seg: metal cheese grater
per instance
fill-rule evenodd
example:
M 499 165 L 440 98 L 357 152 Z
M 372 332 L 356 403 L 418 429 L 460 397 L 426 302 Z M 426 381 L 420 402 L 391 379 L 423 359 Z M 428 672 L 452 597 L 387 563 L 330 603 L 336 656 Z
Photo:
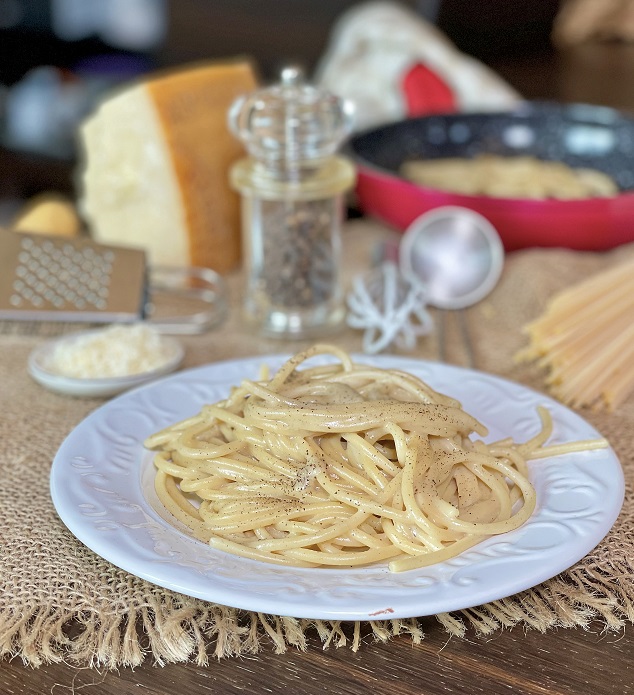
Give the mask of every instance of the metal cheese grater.
M 137 249 L 101 245 L 89 239 L 69 239 L 6 231 L 0 233 L 0 320 L 103 323 L 128 322 L 150 319 L 155 307 L 150 280 L 155 273 L 147 266 L 145 252 Z M 205 305 L 202 311 L 165 318 L 152 322 L 166 332 L 188 333 L 202 332 L 218 321 L 226 309 L 223 280 L 213 271 L 201 268 L 161 269 L 157 290 L 197 299 Z M 165 275 L 170 277 L 171 284 L 165 285 Z

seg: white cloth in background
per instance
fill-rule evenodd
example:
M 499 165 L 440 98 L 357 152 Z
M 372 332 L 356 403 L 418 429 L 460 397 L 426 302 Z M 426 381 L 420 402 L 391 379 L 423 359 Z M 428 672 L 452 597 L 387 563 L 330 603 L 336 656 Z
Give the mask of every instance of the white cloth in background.
M 442 32 L 414 11 L 392 2 L 377 1 L 361 5 L 346 12 L 335 25 L 329 45 L 317 68 L 315 80 L 321 86 L 340 96 L 351 100 L 356 106 L 355 129 L 359 130 L 402 119 L 408 115 L 407 106 L 402 87 L 403 78 L 414 65 L 423 64 L 444 81 L 454 94 L 457 111 L 492 111 L 509 109 L 521 100 L 521 96 L 493 71 L 479 61 L 460 52 Z

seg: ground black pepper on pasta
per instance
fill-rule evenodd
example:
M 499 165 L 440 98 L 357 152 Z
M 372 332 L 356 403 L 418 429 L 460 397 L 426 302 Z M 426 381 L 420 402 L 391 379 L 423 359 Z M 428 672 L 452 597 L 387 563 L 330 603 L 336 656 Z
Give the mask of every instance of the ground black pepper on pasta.
M 221 550 L 273 563 L 306 566 L 348 567 L 387 561 L 392 571 L 402 571 L 448 559 L 488 537 L 515 529 L 529 518 L 535 505 L 535 492 L 528 478 L 527 460 L 574 450 L 607 446 L 604 439 L 545 448 L 551 429 L 549 413 L 541 408 L 542 430 L 528 442 L 483 443 L 486 428 L 462 409 L 458 402 L 410 374 L 354 363 L 348 354 L 334 346 L 317 345 L 294 356 L 271 378 L 245 382 L 233 388 L 227 399 L 204 407 L 200 414 L 149 437 L 145 446 L 155 449 L 156 491 L 165 507 L 198 538 Z M 334 364 L 298 367 L 315 356 L 328 353 L 340 361 Z

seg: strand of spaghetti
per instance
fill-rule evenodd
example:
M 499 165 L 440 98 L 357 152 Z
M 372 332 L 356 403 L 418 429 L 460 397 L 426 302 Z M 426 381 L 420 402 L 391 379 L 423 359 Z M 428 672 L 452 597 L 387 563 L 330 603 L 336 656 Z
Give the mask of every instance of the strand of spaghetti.
M 256 548 L 250 547 L 238 542 L 223 538 L 213 534 L 209 537 L 208 544 L 211 548 L 242 557 L 274 564 L 299 567 L 315 567 L 323 565 L 323 558 L 317 559 L 311 562 L 300 558 L 291 559 L 282 553 L 278 554 L 269 553 L 261 551 Z
M 310 544 L 320 543 L 335 538 L 348 532 L 353 528 L 357 526 L 371 515 L 372 511 L 365 508 L 358 508 L 357 511 L 352 512 L 346 520 L 335 525 L 329 529 L 321 530 L 310 539 Z M 261 544 L 257 547 L 271 551 L 289 547 L 296 547 L 305 543 L 307 539 L 293 539 L 287 538 L 277 541 L 272 541 L 265 544 Z M 390 498 L 400 481 L 400 475 L 393 479 L 389 485 L 377 498 L 377 504 L 385 503 Z M 341 499 L 335 495 L 332 496 L 340 502 L 348 502 L 342 494 Z M 348 503 L 351 510 L 358 506 L 353 503 Z
M 354 367 L 351 359 L 347 352 L 334 346 L 330 345 L 317 344 L 300 353 L 292 357 L 282 366 L 274 377 L 269 381 L 271 390 L 277 390 L 285 383 L 300 364 L 315 356 L 325 354 L 332 354 L 340 360 L 342 367 L 345 371 L 351 371 Z
M 455 541 L 451 546 L 423 554 L 403 558 L 399 558 L 390 562 L 388 566 L 390 571 L 395 572 L 401 572 L 425 567 L 448 560 L 465 551 L 471 548 L 486 538 L 486 535 L 473 535 Z
M 554 366 L 553 373 L 556 377 L 560 377 L 566 372 L 570 375 L 565 383 L 573 390 L 578 383 L 585 384 L 592 380 L 597 382 L 600 386 L 597 390 L 602 391 L 607 377 L 611 376 L 614 372 L 631 363 L 632 349 L 632 338 L 634 334 L 633 326 L 629 325 L 620 331 L 611 341 L 601 346 L 601 350 L 594 353 L 590 359 L 586 358 L 582 363 L 583 356 L 579 355 L 575 361 L 582 364 L 577 365 L 577 371 L 573 370 L 574 364 L 563 364 Z M 577 392 L 582 393 L 582 388 L 578 387 Z
M 560 444 L 553 444 L 546 446 L 541 449 L 532 451 L 528 455 L 528 460 L 537 460 L 586 451 L 605 449 L 609 447 L 609 443 L 603 438 L 592 440 L 577 440 L 579 441 Z
M 158 471 L 155 480 L 155 488 L 158 498 L 167 510 L 177 519 L 187 527 L 191 529 L 195 537 L 206 542 L 211 534 L 200 517 L 195 507 L 188 502 L 184 501 L 177 488 L 174 480 L 160 471 Z
M 169 460 L 164 460 L 160 459 L 154 462 L 157 468 L 174 477 L 181 481 L 180 486 L 182 490 L 193 491 L 185 488 L 200 486 L 211 486 L 217 481 L 227 480 L 219 476 L 214 476 L 213 472 L 218 468 L 211 460 L 200 466 L 187 466 L 181 463 L 180 457 L 174 452 Z
M 545 316 L 543 320 L 543 325 L 547 324 L 549 319 L 545 317 L 557 314 L 564 316 L 572 316 L 578 311 L 583 311 L 589 304 L 593 304 L 605 295 L 610 296 L 618 292 L 620 288 L 627 287 L 632 275 L 634 265 L 629 261 L 604 270 L 566 290 L 561 291 L 548 302 Z M 554 323 L 549 329 L 555 327 Z
M 187 445 L 191 438 L 187 438 L 179 437 L 174 444 L 174 448 L 184 460 L 200 460 L 219 459 L 233 455 L 244 449 L 245 442 L 238 440 L 232 442 L 220 443 L 213 442 L 202 444 L 199 440 L 197 446 Z M 204 431 L 208 428 L 206 426 L 200 431 Z
M 454 493 L 458 493 L 457 492 L 454 478 L 448 482 L 446 489 L 441 487 L 436 488 L 427 480 L 423 481 L 423 486 L 424 494 L 421 499 L 421 506 L 429 518 L 436 524 L 440 526 L 444 526 L 454 532 L 469 532 L 469 527 L 459 528 L 453 522 L 457 519 L 460 512 L 459 508 L 448 501 Z M 487 463 L 485 456 L 480 458 Z
M 281 392 L 285 393 L 292 391 L 295 387 L 309 385 L 315 386 L 324 382 L 331 383 L 333 378 L 340 374 L 345 374 L 341 364 L 326 363 L 321 365 L 306 367 L 300 370 L 296 369 L 289 373 L 288 378 L 275 389 Z M 353 370 L 356 370 L 356 365 L 353 365 Z
M 361 566 L 393 558 L 401 552 L 396 546 L 390 546 L 385 548 L 354 552 L 326 553 L 305 548 L 284 550 L 277 554 L 271 554 L 260 551 L 256 548 L 247 547 L 241 544 L 212 536 L 209 542 L 211 547 L 241 556 L 282 565 L 313 567 L 323 565 L 351 567 L 356 566 Z
M 277 529 L 309 535 L 313 535 L 321 532 L 325 522 L 332 523 L 348 520 L 350 515 L 350 510 L 345 509 L 339 505 L 328 507 L 324 506 L 318 515 L 311 509 L 308 510 L 309 517 L 307 521 L 297 520 L 281 520 L 276 526 Z M 365 520 L 351 531 L 360 530 L 369 533 L 374 531 Z M 348 538 L 344 533 L 337 539 L 343 539 Z
M 519 475 L 528 478 L 529 474 L 526 455 L 522 454 L 513 447 L 496 447 L 495 449 L 491 449 L 485 457 L 485 461 L 493 459 L 494 460 L 506 460 L 512 465 Z M 502 473 L 498 475 L 502 478 Z
M 531 344 L 517 355 L 517 359 L 536 359 L 539 367 L 548 370 L 546 381 L 548 388 L 562 401 L 575 407 L 585 406 L 614 409 L 634 390 L 634 374 L 631 327 L 634 321 L 634 261 L 630 259 L 603 271 L 554 296 L 549 302 L 544 314 L 525 327 Z
M 601 353 L 605 345 L 609 343 L 620 335 L 623 325 L 630 325 L 627 317 L 619 316 L 608 322 L 597 320 L 591 315 L 587 315 L 583 323 L 586 327 L 582 330 L 557 334 L 557 340 L 545 341 L 541 343 L 542 357 L 537 361 L 540 367 L 559 365 L 574 365 L 574 363 L 582 363 L 594 354 Z M 634 319 L 634 312 L 629 312 L 633 315 L 630 317 Z
M 252 505 L 245 509 L 244 502 L 244 496 L 238 495 L 221 501 L 221 504 L 215 504 L 215 499 L 203 500 L 200 509 L 201 516 L 209 515 L 214 517 L 210 521 L 216 529 L 221 529 L 226 524 L 232 528 L 231 533 L 246 533 L 245 540 L 249 540 L 249 533 L 254 530 L 266 526 L 275 527 L 275 523 L 263 524 L 260 517 L 265 517 L 273 512 L 280 511 L 278 521 L 298 520 L 312 522 L 326 518 L 332 519 L 337 518 L 343 521 L 349 518 L 351 511 L 344 508 L 340 505 L 333 506 L 333 502 L 325 498 L 312 498 L 308 500 L 298 500 L 297 498 L 280 496 L 272 497 L 260 496 L 258 508 Z M 240 531 L 234 531 L 239 525 Z
M 503 521 L 488 523 L 474 523 L 461 520 L 456 517 L 451 518 L 447 517 L 447 523 L 450 528 L 472 534 L 495 535 L 509 531 L 522 525 L 530 516 L 535 508 L 536 500 L 535 490 L 530 483 L 511 466 L 499 461 L 488 461 L 485 465 L 500 471 L 516 485 L 523 493 L 524 503 L 520 510 L 510 518 Z
M 452 437 L 463 431 L 486 435 L 487 429 L 474 418 L 458 408 L 439 405 L 389 401 L 367 401 L 362 404 L 324 405 L 317 409 L 306 406 L 295 408 L 272 408 L 249 402 L 245 405 L 245 416 L 256 425 L 263 428 L 282 426 L 293 432 L 314 432 L 318 433 L 355 431 L 375 427 L 388 420 L 397 424 L 403 428 L 410 429 L 420 426 L 425 428 L 430 435 Z
M 298 501 L 286 502 L 282 500 L 275 500 L 275 502 L 265 505 L 255 511 L 244 510 L 244 513 L 219 514 L 213 511 L 207 512 L 201 507 L 200 514 L 210 530 L 219 535 L 225 535 L 234 534 L 274 525 L 278 519 L 288 519 L 307 513 L 306 507 L 294 508 Z
M 594 323 L 591 316 L 586 319 L 595 326 L 592 332 L 585 333 L 576 340 L 569 339 L 558 348 L 551 350 L 538 361 L 538 366 L 552 366 L 553 370 L 550 378 L 556 381 L 558 370 L 565 369 L 576 371 L 581 366 L 598 358 L 602 359 L 607 346 L 620 339 L 624 325 L 628 326 L 634 318 L 634 311 L 630 317 L 621 317 L 609 325 L 604 327 Z
M 627 327 L 619 337 L 606 346 L 599 357 L 588 363 L 582 368 L 577 370 L 564 384 L 559 384 L 557 390 L 563 399 L 577 399 L 581 402 L 589 397 L 589 389 L 596 389 L 595 383 L 602 380 L 606 369 L 611 370 L 617 368 L 628 355 L 628 349 L 634 339 L 634 324 Z M 602 391 L 602 385 L 598 390 Z
M 321 529 L 314 533 L 306 536 L 281 538 L 258 542 L 247 543 L 248 545 L 273 554 L 286 550 L 294 548 L 311 547 L 346 535 L 357 529 L 369 514 L 363 510 L 359 510 L 350 514 L 347 518 L 336 522 L 333 526 L 326 530 Z
M 553 305 L 566 311 L 571 308 L 578 308 L 584 305 L 587 299 L 604 293 L 613 291 L 632 277 L 633 262 L 631 259 L 606 268 L 592 276 L 581 281 L 574 287 L 563 291 L 552 300 Z
M 408 518 L 404 510 L 400 510 L 389 505 L 356 493 L 349 490 L 322 475 L 319 479 L 320 484 L 330 495 L 353 508 L 358 509 L 367 515 L 373 514 L 377 516 L 404 521 Z M 400 482 L 400 475 L 398 478 Z
M 368 549 L 361 551 L 348 552 L 344 551 L 326 553 L 327 564 L 333 566 L 356 566 L 365 565 L 394 557 L 400 553 L 399 549 L 391 545 L 383 548 L 373 549 Z M 307 548 L 302 548 L 282 551 L 285 557 L 292 558 L 297 558 L 306 562 L 312 562 L 319 561 L 322 554 L 320 551 Z
M 407 438 L 401 428 L 392 425 L 388 427 L 394 439 L 399 457 L 403 462 L 403 470 L 400 489 L 405 512 L 422 533 L 421 538 L 426 546 L 437 547 L 441 539 L 443 532 L 425 516 L 416 500 L 415 491 L 415 480 L 420 468 L 426 472 L 433 467 L 431 449 L 427 440 L 410 434 Z
M 365 531 L 360 528 L 355 528 L 350 533 L 350 538 L 356 541 L 358 546 L 365 546 L 369 548 L 374 548 L 378 549 L 388 547 L 390 544 L 389 539 L 380 537 L 375 533 L 370 533 Z M 339 545 L 344 546 L 346 545 L 346 540 L 341 538 L 337 539 Z
M 579 312 L 595 314 L 597 321 L 607 325 L 624 312 L 632 310 L 632 303 L 631 288 L 625 283 L 618 285 L 601 295 L 585 296 L 585 302 L 577 308 Z M 576 312 L 571 307 L 555 309 L 551 306 L 551 315 L 559 316 L 556 326 L 556 331 L 549 329 L 545 341 L 548 346 L 556 342 L 560 335 L 580 331 L 588 331 L 589 324 L 579 323 Z M 535 328 L 543 333 L 551 321 L 546 321 L 546 325 L 532 324 Z
M 354 387 L 361 394 L 366 396 L 370 390 L 372 396 L 376 398 L 376 394 L 388 383 L 391 389 L 402 388 L 404 392 L 416 397 L 423 403 L 436 403 L 449 406 L 459 407 L 459 402 L 448 396 L 441 394 L 411 375 L 395 370 L 391 370 L 389 375 L 377 375 L 377 370 L 371 368 L 365 369 L 361 368 L 350 372 L 341 373 L 333 377 L 333 381 L 345 383 Z
M 387 454 L 386 446 L 383 440 L 387 432 L 385 427 L 378 427 L 364 431 L 362 436 L 357 432 L 341 432 L 340 435 L 359 455 L 367 457 L 373 461 L 376 465 L 378 470 L 388 475 L 394 475 L 401 469 L 397 461 L 392 461 Z
M 517 361 L 537 360 L 538 365 L 542 367 L 548 366 L 553 363 L 574 359 L 581 353 L 601 349 L 602 343 L 606 336 L 618 335 L 619 322 L 632 312 L 632 308 L 627 306 L 627 311 L 622 311 L 609 321 L 604 315 L 596 312 L 591 305 L 584 310 L 583 314 L 577 316 L 578 323 L 565 330 L 560 326 L 549 331 L 529 332 L 530 344 L 523 350 L 519 351 L 516 357 Z
M 384 487 L 385 475 L 395 475 L 399 470 L 399 466 L 389 459 L 380 451 L 366 438 L 361 437 L 356 431 L 351 433 L 342 433 L 341 436 L 346 442 L 348 446 L 348 455 L 353 457 L 357 454 L 363 458 L 364 466 L 379 487 Z M 382 434 L 386 431 L 382 428 L 381 432 Z
M 298 444 L 287 438 L 284 438 L 288 460 L 284 460 L 273 451 L 269 451 L 263 443 L 252 444 L 251 449 L 251 454 L 252 458 L 247 464 L 247 466 L 253 466 L 254 461 L 260 463 L 263 467 L 278 476 L 293 479 L 297 477 L 297 468 L 298 464 L 292 462 L 307 458 L 305 453 L 299 449 Z
M 445 498 L 445 502 L 455 500 L 455 504 L 461 512 L 472 509 L 474 504 L 479 500 L 480 494 L 480 481 L 474 473 L 473 469 L 462 464 L 455 467 L 453 474 L 453 478 L 455 485 L 455 499 L 453 496 L 449 499 Z
M 634 368 L 630 366 L 618 370 L 614 370 L 610 378 L 605 381 L 603 388 L 603 397 L 608 408 L 613 410 L 622 404 L 634 388 Z M 628 365 L 631 365 L 634 358 L 631 345 L 628 351 Z
M 486 466 L 476 460 L 469 460 L 464 463 L 465 468 L 471 472 L 476 479 L 481 481 L 494 493 L 494 500 L 497 504 L 498 510 L 495 520 L 510 520 L 514 514 L 512 510 L 514 501 L 510 494 L 503 476 L 497 476 L 490 471 L 486 471 Z M 482 518 L 477 520 L 481 522 Z
M 342 455 L 343 451 L 339 441 L 325 437 L 321 443 L 321 449 L 325 455 L 325 465 L 330 475 L 335 474 L 340 481 L 349 483 L 357 490 L 369 496 L 375 495 L 382 489 L 373 483 L 371 479 L 352 469 Z
M 443 548 L 442 543 L 438 542 L 434 542 L 427 538 L 416 538 L 416 542 L 413 542 L 408 536 L 406 528 L 390 519 L 383 519 L 382 524 L 383 530 L 389 541 L 403 553 L 417 556 L 425 552 L 431 552 Z
M 517 446 L 517 450 L 523 455 L 533 451 L 543 446 L 552 435 L 553 429 L 553 424 L 552 417 L 548 409 L 543 406 L 537 406 L 537 413 L 540 419 L 541 427 L 538 433 L 524 443 Z M 508 440 L 504 442 L 495 443 L 490 445 L 492 449 L 499 445 L 508 448 L 512 443 Z
M 144 445 L 150 449 L 157 448 L 162 445 L 180 435 L 180 433 L 199 422 L 200 418 L 200 414 L 199 414 L 168 427 L 150 436 L 145 440 Z
M 154 464 L 157 469 L 172 477 L 180 479 L 184 479 L 191 476 L 192 477 L 196 475 L 195 471 L 192 467 L 180 465 L 174 461 L 171 453 L 167 452 L 158 452 L 154 458 Z
M 260 397 L 266 402 L 277 403 L 289 406 L 297 406 L 301 404 L 295 399 L 281 394 L 281 392 L 272 390 L 263 384 L 247 380 L 242 381 L 242 386 L 250 395 Z
M 245 379 L 225 400 L 202 407 L 200 414 L 146 440 L 158 450 L 155 457 L 157 496 L 169 513 L 216 549 L 267 562 L 305 566 L 354 566 L 391 559 L 390 568 L 421 566 L 457 554 L 487 536 L 514 529 L 526 520 L 535 506 L 535 493 L 529 480 L 526 459 L 538 456 L 553 431 L 547 411 L 540 412 L 541 431 L 520 446 L 507 437 L 492 445 L 470 437 L 487 433 L 485 426 L 463 410 L 456 400 L 437 392 L 420 380 L 402 372 L 358 365 L 340 349 L 319 344 L 294 356 L 275 375 L 256 381 Z M 305 360 L 329 353 L 339 362 L 304 367 Z
M 271 471 L 265 467 L 254 466 L 251 462 L 241 462 L 235 459 L 209 459 L 204 467 L 204 471 L 199 469 L 200 473 L 204 473 L 207 477 L 217 475 L 233 481 L 251 481 L 255 480 L 266 481 L 269 477 Z

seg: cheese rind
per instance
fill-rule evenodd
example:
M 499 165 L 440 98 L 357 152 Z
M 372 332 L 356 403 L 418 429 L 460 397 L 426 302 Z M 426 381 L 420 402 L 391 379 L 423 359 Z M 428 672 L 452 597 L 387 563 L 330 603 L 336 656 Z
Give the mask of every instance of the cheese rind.
M 245 61 L 230 61 L 177 71 L 140 82 L 105 100 L 80 130 L 84 156 L 82 178 L 82 212 L 95 239 L 103 243 L 134 246 L 147 250 L 151 265 L 207 266 L 222 273 L 234 268 L 240 260 L 239 200 L 228 184 L 228 172 L 233 162 L 243 155 L 242 145 L 227 131 L 227 112 L 236 97 L 257 87 L 251 64 Z

